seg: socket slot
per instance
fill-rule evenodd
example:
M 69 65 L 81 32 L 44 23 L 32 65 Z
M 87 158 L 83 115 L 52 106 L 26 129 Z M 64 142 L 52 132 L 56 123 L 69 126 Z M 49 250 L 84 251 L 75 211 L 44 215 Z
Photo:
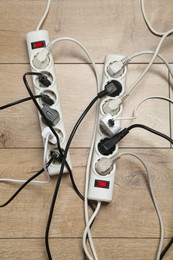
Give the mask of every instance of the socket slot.
M 106 136 L 112 137 L 114 135 L 121 129 L 121 124 L 119 119 L 118 118 L 119 114 L 115 115 L 117 116 L 112 116 L 112 115 L 108 113 L 109 114 L 105 114 L 105 116 L 101 117 L 99 121 L 100 131 Z
M 122 105 L 117 105 L 116 100 L 116 98 L 113 98 L 109 99 L 103 100 L 101 104 L 100 105 L 100 112 L 104 115 L 108 113 L 112 114 L 110 115 L 120 114 L 122 111 Z
M 49 96 L 53 101 L 54 103 L 50 106 L 56 105 L 57 104 L 57 100 L 58 100 L 57 96 L 54 92 L 54 91 L 47 89 L 43 91 L 39 94 L 44 94 Z M 39 100 L 40 107 L 41 106 L 47 105 L 47 104 L 44 100 L 40 99 Z
M 49 88 L 53 86 L 54 82 L 54 78 L 52 74 L 50 72 L 46 71 L 42 71 L 39 73 L 41 73 L 45 76 L 46 76 L 49 81 L 50 81 L 51 85 L 50 84 Z M 46 86 L 42 83 L 39 81 L 39 77 L 37 76 L 35 76 L 34 79 L 34 84 L 37 89 L 44 88 L 44 89 L 48 87 Z
M 56 153 L 57 155 L 57 159 L 52 162 L 51 165 L 55 166 L 55 167 L 59 165 L 60 167 L 62 158 L 58 150 L 59 149 L 54 147 L 56 146 L 50 146 L 50 148 L 48 156 L 48 160 L 50 160 L 52 156 L 53 153 Z M 62 151 L 64 151 L 63 148 Z
M 60 128 L 56 128 L 56 126 L 54 129 L 58 135 L 59 136 L 60 144 L 62 144 L 64 142 L 65 138 L 63 133 Z

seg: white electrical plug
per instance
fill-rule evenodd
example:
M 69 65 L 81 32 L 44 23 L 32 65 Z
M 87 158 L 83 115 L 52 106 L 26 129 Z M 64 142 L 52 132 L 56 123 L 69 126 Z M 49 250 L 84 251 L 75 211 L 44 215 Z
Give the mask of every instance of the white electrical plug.
M 34 58 L 33 61 L 32 60 L 34 66 L 38 69 L 42 69 L 46 68 L 49 64 L 50 60 L 48 56 L 49 54 L 49 50 L 48 52 L 47 48 L 45 48 L 37 54 Z
M 46 139 L 49 134 L 49 140 L 52 144 L 56 144 L 57 142 L 55 135 L 53 134 L 49 127 L 45 127 L 42 132 L 42 137 Z
M 104 176 L 108 174 L 112 171 L 113 167 L 113 163 L 112 159 L 103 157 L 104 158 L 102 158 L 96 162 L 95 166 L 96 172 L 100 175 Z
M 112 115 L 108 113 L 109 114 L 107 114 L 100 119 L 100 124 L 106 133 L 111 137 L 117 133 L 121 128 L 120 124 L 120 120 L 116 119 L 116 117 L 112 117 Z
M 105 104 L 103 106 L 103 110 L 105 114 L 110 113 L 112 115 L 113 115 L 119 112 L 120 108 L 120 104 L 121 105 L 123 101 L 122 100 L 118 95 L 117 97 L 116 97 L 113 99 L 111 99 L 105 102 Z
M 124 72 L 124 67 L 128 64 L 129 60 L 129 59 L 130 58 L 126 57 L 122 59 L 121 60 L 112 62 L 108 65 L 107 69 L 107 73 L 113 78 L 117 78 L 121 76 Z

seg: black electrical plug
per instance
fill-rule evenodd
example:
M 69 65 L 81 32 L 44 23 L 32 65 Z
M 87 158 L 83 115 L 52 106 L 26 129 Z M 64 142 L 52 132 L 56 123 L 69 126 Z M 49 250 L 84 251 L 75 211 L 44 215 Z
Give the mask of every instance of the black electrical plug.
M 55 148 L 51 150 L 50 153 L 51 157 L 52 157 L 56 158 L 54 160 L 60 163 L 62 162 L 63 157 L 64 156 L 60 154 L 58 149 L 56 148 Z M 64 151 L 63 148 L 62 151 Z
M 105 89 L 102 91 L 98 93 L 99 98 L 101 98 L 107 95 L 113 97 L 118 96 L 122 91 L 122 85 L 119 81 L 115 80 L 114 80 L 107 82 L 107 84 L 105 85 Z
M 128 128 L 124 128 L 123 130 L 119 132 L 111 138 L 106 138 L 100 141 L 98 145 L 98 149 L 101 154 L 103 155 L 107 155 L 112 154 L 115 149 L 116 144 L 129 133 L 129 129 Z
M 44 75 L 42 74 L 40 75 L 39 75 L 38 79 L 40 83 L 42 83 L 45 87 L 49 87 L 51 84 L 50 80 Z
M 51 106 L 54 104 L 53 98 L 52 100 L 49 96 L 50 95 L 44 94 L 42 92 L 41 97 L 41 99 L 46 103 Z
M 108 95 L 112 97 L 118 96 L 122 91 L 122 86 L 120 82 L 116 80 L 111 80 L 113 81 L 108 82 L 106 86 L 105 85 L 105 90 L 106 90 Z
M 53 126 L 54 126 L 59 122 L 60 118 L 59 113 L 55 110 L 46 105 L 44 106 L 43 106 L 42 110 L 48 122 Z M 43 119 L 45 123 L 46 124 L 45 120 L 44 119 L 43 117 Z

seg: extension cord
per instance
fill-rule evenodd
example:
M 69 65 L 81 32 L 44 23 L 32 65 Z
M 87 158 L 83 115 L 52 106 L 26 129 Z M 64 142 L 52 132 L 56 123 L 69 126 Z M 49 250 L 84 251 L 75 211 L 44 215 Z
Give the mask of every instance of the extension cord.
M 47 94 L 55 103 L 51 106 L 45 106 L 43 101 L 39 100 L 39 105 L 45 109 L 46 109 L 47 116 L 52 115 L 52 111 L 55 112 L 55 118 L 53 127 L 59 137 L 61 147 L 64 151 L 66 144 L 66 135 L 64 126 L 62 110 L 61 109 L 60 98 L 57 83 L 56 75 L 55 71 L 53 58 L 50 53 L 48 57 L 44 63 L 40 66 L 36 65 L 34 61 L 35 56 L 48 45 L 49 41 L 49 36 L 47 30 L 39 30 L 37 31 L 29 32 L 26 37 L 28 51 L 30 62 L 32 72 L 36 72 L 41 73 L 46 77 L 49 83 L 47 86 L 40 82 L 38 76 L 32 76 L 33 80 L 35 95 L 39 95 L 42 93 Z M 54 175 L 59 174 L 61 162 L 57 161 L 53 161 L 50 165 L 48 169 L 49 175 Z M 39 114 L 39 120 L 42 134 L 43 138 L 43 144 L 45 145 L 46 134 L 49 134 L 47 129 L 49 129 L 45 123 Z M 55 138 L 49 140 L 47 148 L 47 161 L 50 159 L 52 150 L 56 149 L 56 142 L 54 142 Z M 67 156 L 67 161 L 71 169 L 71 164 L 69 152 Z M 63 172 L 67 172 L 67 168 L 65 167 Z M 51 129 L 50 132 L 52 134 Z
M 118 144 L 111 152 L 111 153 L 106 155 L 99 151 L 99 145 L 103 139 L 108 138 L 113 135 L 120 130 L 120 120 L 116 120 L 116 117 L 120 117 L 122 113 L 122 104 L 118 101 L 122 99 L 118 98 L 123 95 L 125 91 L 125 87 L 127 72 L 127 66 L 123 66 L 122 68 L 118 69 L 117 73 L 113 74 L 112 70 L 114 65 L 115 64 L 123 60 L 124 58 L 123 56 L 111 54 L 108 54 L 106 57 L 104 67 L 104 71 L 101 89 L 102 90 L 104 89 L 105 85 L 110 84 L 113 82 L 119 83 L 120 92 L 118 96 L 114 97 L 105 97 L 100 101 L 97 128 L 95 137 L 95 141 L 93 151 L 91 165 L 89 187 L 87 196 L 89 200 L 93 200 L 107 202 L 111 202 L 113 194 L 114 182 L 116 170 L 116 163 L 112 164 L 108 163 L 112 160 L 105 160 L 116 156 L 118 152 Z

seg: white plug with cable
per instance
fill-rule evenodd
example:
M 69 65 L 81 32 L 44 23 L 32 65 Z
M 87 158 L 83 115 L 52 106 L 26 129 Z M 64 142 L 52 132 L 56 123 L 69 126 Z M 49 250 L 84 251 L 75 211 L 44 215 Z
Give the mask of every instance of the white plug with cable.
M 117 117 L 112 117 L 112 115 L 108 113 L 109 114 L 107 114 L 100 119 L 100 125 L 105 132 L 106 133 L 111 137 L 112 136 L 116 134 L 121 128 L 120 120 L 118 119 L 118 115 L 115 116 Z
M 49 142 L 53 143 L 51 144 L 56 144 L 57 141 L 55 136 L 52 132 L 49 127 L 45 127 L 42 132 L 42 137 L 46 139 L 48 135 L 49 139 Z

